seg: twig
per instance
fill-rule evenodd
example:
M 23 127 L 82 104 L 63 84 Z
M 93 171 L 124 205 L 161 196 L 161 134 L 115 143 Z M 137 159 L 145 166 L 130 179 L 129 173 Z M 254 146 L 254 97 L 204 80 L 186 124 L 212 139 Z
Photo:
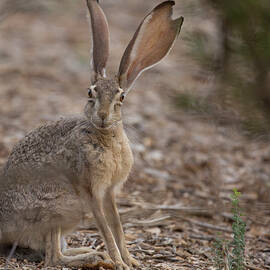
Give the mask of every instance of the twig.
M 156 210 L 170 210 L 177 211 L 194 214 L 200 214 L 198 215 L 206 214 L 212 216 L 212 214 L 208 209 L 202 208 L 185 207 L 178 204 L 174 205 L 156 205 L 148 203 L 139 203 L 135 202 L 132 204 L 142 207 L 143 209 Z
M 160 225 L 161 222 L 167 220 L 171 218 L 171 216 L 169 215 L 165 215 L 167 216 L 164 216 L 157 218 L 154 219 L 141 221 L 137 220 L 137 221 L 134 220 L 130 223 L 128 223 L 124 226 L 130 227 L 139 226 L 155 226 Z
M 244 264 L 247 269 L 256 270 L 262 270 L 264 269 L 251 265 L 249 265 L 245 263 L 246 264 Z
M 8 256 L 7 261 L 11 261 L 10 260 L 12 257 L 13 256 L 18 244 L 17 242 L 14 242 L 12 246 L 12 248 Z
M 105 245 L 103 242 L 97 246 L 96 249 L 98 251 L 104 247 Z
M 198 226 L 201 227 L 213 230 L 221 231 L 225 232 L 232 233 L 232 230 L 230 229 L 224 228 L 226 227 L 216 226 L 208 223 L 202 222 L 197 221 L 182 217 L 178 216 L 180 217 L 177 217 L 183 220 Z
M 192 234 L 188 236 L 191 238 L 201 240 L 211 241 L 215 239 L 216 238 L 212 236 L 198 235 L 194 235 Z
M 232 233 L 232 230 L 230 229 L 225 228 L 220 226 L 216 226 L 208 223 L 196 221 L 191 221 L 192 223 L 201 227 L 210 229 L 220 231 L 231 233 Z
M 157 254 L 153 256 L 145 256 L 144 259 L 158 260 L 167 261 L 180 262 L 183 260 L 181 260 L 177 258 L 176 259 L 174 255 L 165 255 Z
M 152 250 L 147 250 L 138 248 L 136 249 L 132 249 L 132 252 L 144 253 L 150 256 L 151 256 L 156 252 Z

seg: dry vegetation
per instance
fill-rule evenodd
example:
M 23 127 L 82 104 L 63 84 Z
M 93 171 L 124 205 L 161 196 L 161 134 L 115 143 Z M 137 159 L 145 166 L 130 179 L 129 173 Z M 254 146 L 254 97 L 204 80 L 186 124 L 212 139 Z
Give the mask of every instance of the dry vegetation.
M 228 238 L 231 233 L 230 194 L 235 186 L 242 194 L 242 206 L 246 214 L 247 230 L 246 265 L 254 265 L 249 269 L 270 269 L 270 176 L 270 143 L 245 138 L 238 129 L 229 125 L 217 125 L 213 119 L 190 115 L 183 111 L 175 108 L 171 103 L 172 98 L 176 93 L 195 92 L 202 96 L 211 88 L 213 81 L 210 75 L 199 70 L 186 55 L 187 45 L 183 38 L 192 28 L 203 27 L 214 31 L 210 14 L 200 14 L 186 5 L 187 1 L 177 1 L 176 13 L 186 16 L 182 33 L 169 57 L 153 69 L 148 71 L 140 78 L 128 97 L 124 109 L 124 118 L 136 159 L 134 170 L 119 199 L 119 205 L 126 233 L 129 250 L 141 263 L 141 269 L 214 269 L 211 260 L 211 244 L 217 233 L 222 230 Z M 8 8 L 2 4 L 0 16 L 0 34 L 0 165 L 3 165 L 13 145 L 30 130 L 46 121 L 56 120 L 63 115 L 76 114 L 82 111 L 85 101 L 90 74 L 89 70 L 90 34 L 84 1 L 40 1 L 15 1 L 10 1 Z M 101 1 L 109 21 L 111 33 L 111 56 L 108 70 L 116 72 L 122 52 L 141 19 L 148 10 L 160 1 L 142 1 L 108 0 Z M 86 245 L 101 250 L 105 248 L 92 222 L 86 228 L 68 238 L 70 246 Z M 0 269 L 41 269 L 43 264 L 20 259 L 13 259 L 7 263 L 3 256 L 0 260 Z

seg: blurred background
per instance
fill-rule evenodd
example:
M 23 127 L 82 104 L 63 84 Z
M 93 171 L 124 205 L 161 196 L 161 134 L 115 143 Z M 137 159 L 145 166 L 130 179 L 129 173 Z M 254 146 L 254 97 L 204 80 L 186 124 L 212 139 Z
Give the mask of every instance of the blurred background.
M 242 192 L 241 203 L 247 224 L 247 260 L 261 269 L 270 269 L 269 249 L 270 241 L 270 147 L 269 143 L 270 123 L 270 0 L 176 0 L 174 16 L 184 15 L 185 19 L 180 36 L 169 56 L 155 67 L 145 72 L 137 81 L 125 102 L 123 115 L 135 157 L 135 165 L 131 176 L 118 200 L 130 250 L 142 263 L 142 269 L 187 269 L 210 269 L 211 264 L 210 245 L 217 232 L 223 229 L 230 236 L 231 217 L 229 200 L 234 187 Z M 0 165 L 4 164 L 12 147 L 30 130 L 46 122 L 56 120 L 63 116 L 82 113 L 90 80 L 90 64 L 91 35 L 85 1 L 27 0 L 1 0 L 0 8 Z M 113 76 L 117 73 L 122 54 L 144 16 L 161 1 L 157 0 L 100 0 L 101 4 L 108 18 L 111 35 L 111 53 L 106 73 Z M 69 245 L 87 245 L 93 241 L 87 232 L 81 232 L 69 237 Z M 153 250 L 153 246 L 162 247 L 163 253 L 159 254 L 160 250 Z M 101 244 L 99 237 L 93 248 Z M 160 255 L 153 258 L 151 251 Z M 27 261 L 27 267 L 35 267 Z M 26 262 L 19 262 L 18 267 Z M 96 230 L 89 225 L 88 229 Z

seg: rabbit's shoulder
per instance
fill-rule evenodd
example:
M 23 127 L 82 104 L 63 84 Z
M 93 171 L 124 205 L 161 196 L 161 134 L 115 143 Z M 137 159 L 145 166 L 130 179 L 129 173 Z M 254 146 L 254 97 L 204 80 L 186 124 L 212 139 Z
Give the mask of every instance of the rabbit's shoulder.
M 10 168 L 15 168 L 19 166 L 28 165 L 35 167 L 39 167 L 39 165 L 45 162 L 50 162 L 55 154 L 69 141 L 72 136 L 73 131 L 79 124 L 85 120 L 82 118 L 78 118 L 64 119 L 51 123 L 43 125 L 35 129 L 30 132 L 21 140 L 15 145 L 9 156 L 8 160 L 4 169 L 6 173 Z

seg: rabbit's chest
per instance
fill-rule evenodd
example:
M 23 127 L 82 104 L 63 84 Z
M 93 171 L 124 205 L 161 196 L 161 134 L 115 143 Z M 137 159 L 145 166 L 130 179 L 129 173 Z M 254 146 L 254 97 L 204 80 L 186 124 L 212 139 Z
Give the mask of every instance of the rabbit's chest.
M 97 178 L 99 178 L 103 183 L 104 179 L 109 185 L 115 186 L 125 182 L 128 176 L 133 164 L 133 157 L 132 152 L 129 145 L 128 140 L 125 140 L 120 142 L 114 141 L 109 147 L 105 147 L 99 152 L 99 156 L 98 161 L 95 165 L 93 172 Z
M 111 161 L 112 169 L 112 184 L 115 185 L 120 183 L 125 182 L 129 174 L 133 164 L 133 157 L 129 144 L 125 142 L 117 144 L 114 147 L 114 149 L 111 154 L 112 158 Z

